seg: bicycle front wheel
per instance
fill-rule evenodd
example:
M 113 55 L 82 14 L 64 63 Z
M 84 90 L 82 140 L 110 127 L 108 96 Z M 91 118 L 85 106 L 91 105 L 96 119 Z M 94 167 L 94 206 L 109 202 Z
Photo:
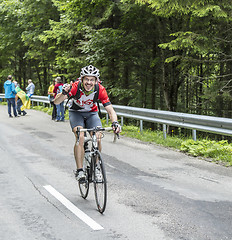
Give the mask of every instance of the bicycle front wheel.
M 84 173 L 85 175 L 85 180 L 81 181 L 78 181 L 79 189 L 80 189 L 80 193 L 82 197 L 82 198 L 86 199 L 88 195 L 89 191 L 89 178 L 88 169 L 85 169 Z
M 105 211 L 107 199 L 107 186 L 106 175 L 103 161 L 100 153 L 97 153 L 95 157 L 95 161 L 94 162 L 96 163 L 94 169 L 94 184 L 95 196 L 97 207 L 99 212 L 102 213 Z

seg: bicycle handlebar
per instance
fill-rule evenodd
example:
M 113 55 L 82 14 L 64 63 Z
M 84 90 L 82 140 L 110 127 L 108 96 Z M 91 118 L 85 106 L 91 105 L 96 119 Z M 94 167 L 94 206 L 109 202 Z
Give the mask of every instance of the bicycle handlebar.
M 77 133 L 84 132 L 88 132 L 95 131 L 93 132 L 102 131 L 108 131 L 112 130 L 113 131 L 112 127 L 104 127 L 106 128 L 102 127 L 95 127 L 93 128 L 88 128 L 90 129 L 85 128 L 81 128 L 77 129 Z M 115 133 L 115 134 L 119 140 L 120 136 L 119 138 L 119 133 Z
M 107 128 L 99 127 L 95 127 L 93 128 L 88 128 L 90 129 L 82 128 L 77 130 L 77 131 L 82 132 L 88 132 L 95 131 L 93 132 L 102 131 L 108 131 L 113 130 L 112 127 L 105 127 Z

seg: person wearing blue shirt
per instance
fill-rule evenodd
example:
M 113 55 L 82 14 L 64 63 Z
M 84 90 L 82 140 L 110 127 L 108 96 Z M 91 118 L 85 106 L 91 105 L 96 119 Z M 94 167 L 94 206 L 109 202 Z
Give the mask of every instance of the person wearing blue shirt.
M 11 107 L 12 105 L 14 116 L 16 117 L 18 116 L 16 110 L 15 97 L 16 93 L 15 89 L 15 85 L 12 81 L 12 77 L 10 74 L 4 84 L 5 93 L 5 97 L 7 101 L 8 107 L 8 113 L 10 118 L 14 117 L 11 114 Z

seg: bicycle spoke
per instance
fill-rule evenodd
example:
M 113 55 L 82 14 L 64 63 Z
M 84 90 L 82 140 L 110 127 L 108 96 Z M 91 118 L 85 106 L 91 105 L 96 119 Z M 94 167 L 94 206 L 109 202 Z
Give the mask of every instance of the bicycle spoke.
M 89 188 L 88 172 L 86 170 L 84 171 L 85 177 L 85 181 L 81 182 L 79 181 L 78 183 L 81 195 L 84 199 L 88 196 Z
M 100 213 L 103 213 L 105 210 L 107 198 L 107 189 L 106 176 L 104 167 L 101 156 L 102 155 L 98 154 L 98 160 L 95 169 L 95 178 L 94 183 L 95 195 L 97 207 Z

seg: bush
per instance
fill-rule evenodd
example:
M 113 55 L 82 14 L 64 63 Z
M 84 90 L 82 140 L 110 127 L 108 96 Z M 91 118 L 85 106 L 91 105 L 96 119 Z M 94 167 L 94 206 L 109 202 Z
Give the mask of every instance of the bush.
M 227 163 L 226 165 L 232 165 L 232 144 L 229 144 L 227 140 L 218 141 L 214 141 L 205 139 L 204 140 L 198 141 L 189 140 L 182 142 L 180 150 L 184 152 L 186 152 L 194 156 L 201 156 L 214 159 L 215 160 L 219 162 L 223 161 Z

